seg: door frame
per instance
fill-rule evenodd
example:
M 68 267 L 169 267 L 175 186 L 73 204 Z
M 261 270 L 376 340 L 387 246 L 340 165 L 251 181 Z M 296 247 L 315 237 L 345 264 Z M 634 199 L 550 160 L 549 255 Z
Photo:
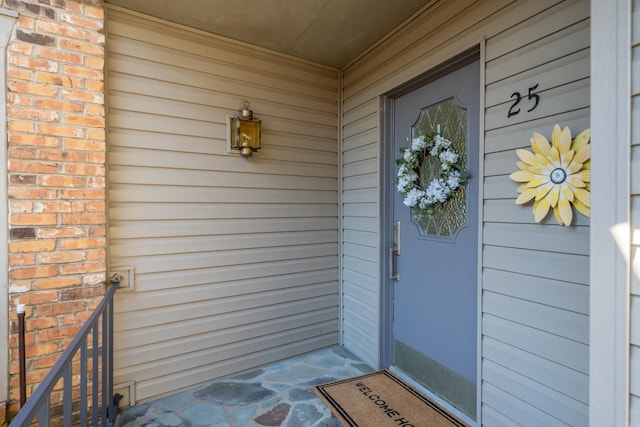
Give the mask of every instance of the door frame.
M 379 127 L 380 131 L 379 172 L 380 204 L 379 208 L 380 244 L 379 250 L 380 304 L 380 339 L 379 358 L 380 368 L 387 368 L 391 365 L 393 356 L 393 299 L 394 293 L 393 284 L 390 278 L 390 268 L 388 264 L 388 250 L 393 244 L 393 213 L 392 208 L 395 186 L 389 184 L 395 180 L 395 174 L 391 171 L 397 155 L 394 151 L 393 144 L 394 126 L 393 121 L 395 100 L 400 97 L 420 87 L 475 61 L 480 60 L 480 103 L 479 132 L 478 179 L 472 180 L 479 194 L 478 209 L 478 233 L 477 310 L 477 397 L 476 424 L 481 426 L 481 377 L 482 299 L 482 244 L 483 200 L 484 116 L 484 103 L 485 74 L 484 69 L 485 45 L 483 41 L 422 74 L 379 96 Z

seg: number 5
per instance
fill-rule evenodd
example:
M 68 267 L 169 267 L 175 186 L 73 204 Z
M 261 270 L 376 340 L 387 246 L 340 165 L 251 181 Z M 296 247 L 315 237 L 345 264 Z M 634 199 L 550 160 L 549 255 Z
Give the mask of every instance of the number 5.
M 540 100 L 540 96 L 536 93 L 532 92 L 538 88 L 539 84 L 535 84 L 535 85 L 529 88 L 528 91 L 528 99 L 530 100 L 535 99 L 534 105 L 526 112 L 530 112 L 534 110 L 539 104 Z

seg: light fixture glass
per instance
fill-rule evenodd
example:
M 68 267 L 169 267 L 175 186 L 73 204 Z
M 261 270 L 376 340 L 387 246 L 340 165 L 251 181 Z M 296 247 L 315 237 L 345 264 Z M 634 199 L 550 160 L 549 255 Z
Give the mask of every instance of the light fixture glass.
M 261 148 L 261 120 L 253 117 L 253 112 L 248 101 L 244 101 L 243 108 L 239 111 L 239 115 L 231 118 L 230 123 L 230 148 L 240 150 L 240 154 L 244 157 L 249 157 Z

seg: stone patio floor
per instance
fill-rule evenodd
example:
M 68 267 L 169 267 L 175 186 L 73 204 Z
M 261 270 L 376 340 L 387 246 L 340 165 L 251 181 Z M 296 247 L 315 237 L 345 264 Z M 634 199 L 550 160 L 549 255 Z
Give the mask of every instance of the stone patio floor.
M 301 356 L 235 376 L 223 379 L 189 390 L 121 410 L 116 421 L 116 427 L 179 427 L 251 427 L 272 426 L 295 427 L 337 427 L 342 425 L 310 388 L 315 385 L 372 372 L 370 368 L 342 347 L 333 347 Z

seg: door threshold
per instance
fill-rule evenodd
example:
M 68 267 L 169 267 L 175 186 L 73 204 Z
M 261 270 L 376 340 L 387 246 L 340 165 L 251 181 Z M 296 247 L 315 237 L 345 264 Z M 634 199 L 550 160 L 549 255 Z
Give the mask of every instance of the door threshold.
M 413 380 L 405 373 L 393 366 L 388 368 L 392 373 L 400 378 L 418 391 L 423 394 L 449 412 L 467 424 L 471 427 L 476 427 L 476 421 L 472 419 L 467 415 L 462 412 L 418 383 Z

